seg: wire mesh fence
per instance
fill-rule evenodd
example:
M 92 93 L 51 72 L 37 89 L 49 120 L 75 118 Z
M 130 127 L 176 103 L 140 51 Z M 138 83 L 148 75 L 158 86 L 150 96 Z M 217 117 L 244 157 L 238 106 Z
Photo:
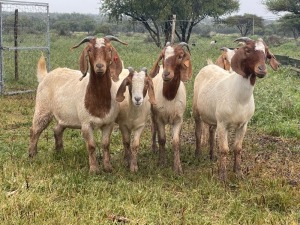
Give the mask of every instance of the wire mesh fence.
M 48 4 L 44 3 L 9 1 L 0 1 L 0 94 L 8 94 L 31 91 L 36 85 L 36 78 L 35 74 L 36 70 L 35 66 L 36 60 L 41 54 L 42 51 L 48 59 L 48 69 L 50 66 L 50 46 L 49 23 L 49 9 Z

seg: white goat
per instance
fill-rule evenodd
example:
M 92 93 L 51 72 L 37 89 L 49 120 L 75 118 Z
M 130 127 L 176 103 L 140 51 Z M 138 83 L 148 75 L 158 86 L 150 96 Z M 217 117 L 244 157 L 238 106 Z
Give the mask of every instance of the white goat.
M 63 143 L 62 139 L 64 128 L 74 128 L 81 129 L 82 135 L 85 140 L 87 149 L 89 154 L 89 164 L 91 173 L 97 173 L 99 169 L 95 150 L 96 146 L 93 136 L 93 129 L 100 129 L 102 133 L 103 162 L 105 171 L 110 171 L 111 169 L 109 150 L 110 138 L 114 123 L 119 111 L 119 104 L 116 100 L 117 84 L 111 80 L 117 81 L 119 75 L 122 70 L 122 63 L 115 48 L 111 45 L 111 41 L 117 41 L 123 44 L 127 44 L 112 36 L 107 36 L 103 38 L 89 37 L 84 39 L 77 45 L 72 48 L 76 48 L 84 43 L 88 43 L 81 54 L 80 61 L 80 71 L 63 68 L 59 68 L 47 73 L 44 57 L 41 57 L 38 64 L 37 75 L 39 82 L 36 95 L 36 103 L 32 126 L 30 130 L 30 137 L 29 156 L 32 157 L 37 154 L 37 143 L 40 135 L 54 117 L 57 122 L 54 132 L 56 148 L 57 151 L 63 149 Z M 90 74 L 87 73 L 90 66 Z M 81 79 L 86 75 L 86 79 Z
M 190 79 L 192 74 L 192 67 L 190 59 L 190 54 L 184 50 L 184 46 L 189 46 L 183 42 L 173 46 L 167 45 L 162 51 L 151 70 L 150 75 L 153 79 L 154 88 L 156 99 L 156 105 L 153 105 L 151 109 L 152 114 L 151 115 L 154 127 L 152 130 L 152 141 L 155 142 L 155 134 L 157 129 L 158 134 L 159 150 L 159 162 L 161 165 L 165 163 L 165 145 L 166 141 L 165 126 L 168 124 L 172 126 L 172 143 L 174 154 L 174 171 L 177 173 L 183 173 L 180 158 L 180 136 L 183 120 L 183 115 L 186 108 L 186 90 L 183 81 L 186 81 Z M 159 63 L 162 59 L 162 68 L 159 67 Z M 156 144 L 152 142 L 152 148 L 155 148 Z
M 241 41 L 245 42 L 245 46 L 239 48 L 233 57 L 231 63 L 232 68 L 234 72 L 231 73 L 215 65 L 208 65 L 201 69 L 195 79 L 194 87 L 193 114 L 195 122 L 196 149 L 195 154 L 200 156 L 201 150 L 201 127 L 202 121 L 210 125 L 210 138 L 214 139 L 216 128 L 219 145 L 219 175 L 222 180 L 226 180 L 227 175 L 226 170 L 227 157 L 229 150 L 227 137 L 229 128 L 233 128 L 235 131 L 234 154 L 234 170 L 237 174 L 241 174 L 241 159 L 242 143 L 246 130 L 248 122 L 254 113 L 255 108 L 253 94 L 254 85 L 257 77 L 261 78 L 265 76 L 267 72 L 265 62 L 267 58 L 270 59 L 270 65 L 275 71 L 279 64 L 269 50 L 267 45 L 260 39 L 258 41 L 254 41 L 248 38 L 240 38 L 235 41 Z M 213 156 L 213 151 L 209 153 Z
M 130 167 L 130 172 L 135 172 L 138 170 L 137 157 L 140 141 L 140 137 L 143 131 L 150 113 L 150 108 L 151 104 L 155 104 L 155 97 L 152 80 L 147 74 L 146 68 L 143 68 L 139 73 L 133 70 L 133 68 L 128 68 L 129 73 L 121 82 L 120 86 L 117 92 L 116 99 L 120 104 L 120 111 L 116 120 L 119 125 L 120 130 L 122 135 L 124 150 L 125 154 L 124 157 Z M 130 138 L 133 131 L 133 139 L 131 148 Z M 119 76 L 123 78 L 123 74 Z M 125 74 L 128 74 L 128 72 L 125 71 Z

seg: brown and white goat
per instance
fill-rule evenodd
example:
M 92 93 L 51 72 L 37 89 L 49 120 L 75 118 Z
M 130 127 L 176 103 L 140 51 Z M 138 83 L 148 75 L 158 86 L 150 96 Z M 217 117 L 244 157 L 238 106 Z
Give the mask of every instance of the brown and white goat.
M 72 128 L 81 129 L 82 135 L 85 141 L 89 156 L 89 169 L 91 173 L 98 172 L 99 168 L 96 156 L 96 146 L 93 135 L 94 129 L 100 129 L 102 133 L 103 163 L 105 171 L 110 171 L 112 168 L 110 162 L 110 156 L 109 152 L 110 138 L 114 123 L 119 111 L 119 104 L 116 100 L 117 84 L 111 80 L 117 81 L 119 75 L 122 70 L 122 63 L 116 49 L 111 45 L 111 41 L 116 41 L 125 44 L 127 44 L 112 36 L 107 36 L 103 38 L 89 37 L 84 38 L 79 44 L 72 48 L 76 48 L 85 42 L 87 44 L 80 56 L 80 71 L 64 68 L 58 68 L 48 73 L 46 67 L 44 57 L 41 57 L 38 63 L 37 75 L 39 82 L 36 95 L 36 103 L 32 126 L 30 130 L 30 137 L 29 156 L 32 157 L 37 154 L 37 144 L 39 137 L 42 132 L 49 124 L 54 117 L 57 123 L 54 129 L 55 143 L 55 149 L 58 151 L 63 148 L 63 142 L 62 138 L 65 128 Z M 87 72 L 90 67 L 90 73 Z M 85 75 L 86 79 L 82 79 Z
M 140 142 L 140 137 L 142 133 L 147 122 L 148 117 L 150 114 L 150 108 L 151 104 L 155 104 L 155 97 L 152 80 L 147 74 L 147 70 L 148 69 L 144 68 L 139 72 L 134 71 L 133 68 L 128 68 L 129 74 L 123 80 L 119 79 L 121 83 L 117 92 L 116 99 L 120 104 L 120 110 L 116 121 L 119 125 L 122 136 L 124 151 L 124 158 L 129 166 L 131 172 L 136 172 L 138 169 L 137 158 Z M 131 144 L 131 133 L 133 133 L 133 139 Z
M 214 139 L 216 130 L 218 135 L 219 151 L 218 157 L 219 165 L 219 175 L 222 180 L 226 180 L 227 174 L 226 170 L 227 158 L 229 150 L 228 143 L 228 133 L 229 129 L 233 128 L 235 133 L 234 150 L 234 171 L 241 176 L 241 158 L 242 144 L 249 120 L 253 116 L 255 108 L 253 93 L 255 83 L 257 77 L 262 78 L 267 74 L 266 59 L 270 59 L 270 64 L 273 69 L 277 70 L 279 64 L 269 50 L 268 46 L 264 43 L 262 39 L 255 41 L 248 38 L 240 38 L 235 41 L 241 41 L 246 42 L 244 46 L 238 49 L 232 59 L 231 64 L 233 71 L 231 73 L 215 65 L 208 65 L 201 69 L 195 79 L 194 85 L 193 112 L 195 123 L 196 149 L 195 154 L 200 156 L 201 150 L 201 124 L 204 122 L 210 125 L 210 131 L 211 139 Z M 212 146 L 210 154 L 213 155 L 213 148 Z M 212 140 L 210 144 L 215 143 Z
M 189 47 L 186 43 L 183 42 L 179 44 L 171 46 L 171 45 L 166 46 L 162 51 L 154 64 L 149 76 L 153 77 L 154 90 L 156 98 L 156 105 L 152 105 L 151 110 L 151 115 L 154 128 L 152 131 L 152 141 L 155 141 L 155 131 L 157 130 L 158 134 L 159 152 L 159 162 L 161 165 L 165 163 L 165 146 L 166 140 L 165 127 L 168 123 L 172 128 L 172 145 L 174 153 L 174 159 L 173 168 L 176 173 L 183 173 L 180 157 L 180 137 L 183 121 L 183 115 L 186 108 L 186 90 L 183 82 L 189 80 L 192 74 L 192 66 L 189 52 L 185 51 L 184 46 Z M 152 143 L 152 148 L 156 147 L 156 143 Z M 162 65 L 160 68 L 159 63 L 162 59 Z

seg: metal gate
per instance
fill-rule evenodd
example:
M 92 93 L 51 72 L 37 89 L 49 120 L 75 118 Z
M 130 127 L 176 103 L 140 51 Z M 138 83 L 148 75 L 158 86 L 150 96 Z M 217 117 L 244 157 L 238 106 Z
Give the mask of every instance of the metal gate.
M 50 46 L 49 13 L 49 7 L 47 3 L 26 2 L 14 1 L 4 1 L 0 0 L 0 94 L 13 94 L 33 91 L 37 87 L 36 70 L 36 65 L 38 60 L 42 53 L 47 57 L 48 68 L 50 69 Z

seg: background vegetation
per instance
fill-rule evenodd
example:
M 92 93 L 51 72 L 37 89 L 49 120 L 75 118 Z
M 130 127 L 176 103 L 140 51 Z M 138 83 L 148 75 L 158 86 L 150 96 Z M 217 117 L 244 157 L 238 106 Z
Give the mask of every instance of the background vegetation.
M 182 134 L 181 156 L 184 172 L 183 176 L 175 176 L 171 168 L 173 158 L 168 135 L 168 166 L 164 168 L 157 167 L 157 154 L 150 152 L 150 124 L 148 124 L 142 136 L 139 158 L 139 172 L 132 175 L 124 165 L 121 138 L 117 126 L 112 134 L 111 153 L 113 172 L 92 176 L 88 174 L 88 158 L 84 142 L 78 130 L 67 129 L 64 136 L 65 150 L 59 154 L 54 154 L 54 140 L 52 130 L 53 124 L 42 134 L 38 145 L 39 153 L 32 161 L 28 159 L 29 130 L 34 110 L 35 93 L 11 96 L 0 96 L 0 113 L 1 117 L 0 132 L 0 224 L 117 224 L 117 220 L 126 221 L 130 224 L 298 224 L 300 217 L 300 128 L 300 84 L 299 77 L 287 67 L 282 67 L 276 72 L 269 67 L 267 78 L 257 80 L 254 94 L 256 102 L 256 112 L 250 123 L 245 139 L 242 166 L 245 179 L 237 180 L 231 170 L 228 183 L 222 184 L 217 177 L 217 165 L 210 161 L 206 149 L 199 161 L 194 159 L 194 127 L 191 115 L 191 107 L 193 80 L 197 73 L 206 63 L 207 57 L 215 60 L 220 53 L 219 48 L 223 46 L 235 47 L 234 39 L 239 35 L 216 35 L 217 45 L 209 46 L 211 38 L 193 35 L 190 41 L 193 69 L 193 79 L 187 82 L 187 106 Z M 123 60 L 126 67 L 131 66 L 138 70 L 142 67 L 150 68 L 160 51 L 144 34 L 129 34 L 119 34 L 120 39 L 129 43 L 127 47 L 117 43 L 113 43 Z M 78 43 L 85 35 L 58 36 L 54 33 L 51 37 L 51 60 L 52 68 L 67 66 L 78 70 L 79 49 L 70 52 L 70 47 Z M 299 57 L 299 47 L 292 41 L 282 39 L 280 45 L 269 44 L 271 51 L 276 54 L 286 54 L 292 57 Z M 31 67 L 35 68 L 39 55 L 31 63 Z M 100 134 L 95 132 L 99 147 Z M 99 161 L 101 165 L 101 152 L 98 148 Z M 35 80 L 35 73 L 30 74 Z M 228 168 L 232 168 L 231 160 Z

